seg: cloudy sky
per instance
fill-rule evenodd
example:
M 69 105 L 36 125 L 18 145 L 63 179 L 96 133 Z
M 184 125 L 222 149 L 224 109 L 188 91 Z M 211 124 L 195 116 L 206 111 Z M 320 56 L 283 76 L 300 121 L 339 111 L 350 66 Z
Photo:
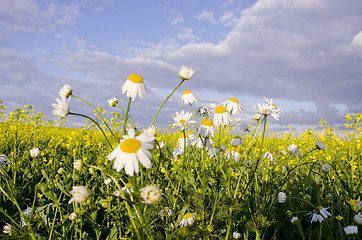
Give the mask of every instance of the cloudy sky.
M 271 120 L 280 127 L 290 125 L 301 128 L 317 125 L 322 118 L 335 127 L 343 125 L 345 113 L 362 113 L 362 5 L 360 0 L 203 0 L 165 0 L 155 1 L 137 0 L 133 1 L 119 0 L 0 0 L 0 98 L 10 110 L 28 104 L 45 113 L 47 119 L 53 119 L 51 103 L 55 102 L 60 88 L 67 83 L 72 87 L 74 94 L 110 111 L 107 100 L 115 95 L 121 105 L 126 107 L 128 100 L 121 92 L 121 87 L 129 75 L 135 73 L 142 76 L 148 90 L 146 98 L 134 100 L 131 106 L 131 119 L 146 127 L 150 124 L 160 104 L 180 80 L 178 73 L 182 65 L 194 68 L 195 73 L 192 79 L 184 83 L 164 107 L 155 125 L 166 126 L 176 111 L 190 110 L 178 102 L 183 91 L 190 90 L 200 99 L 195 107 L 220 103 L 231 97 L 237 98 L 246 110 L 243 116 L 249 121 L 256 112 L 254 106 L 264 101 L 264 97 L 271 98 L 284 112 L 279 122 Z M 71 111 L 88 114 L 90 110 L 84 103 L 71 98 Z M 70 125 L 80 120 L 74 116 L 69 116 Z

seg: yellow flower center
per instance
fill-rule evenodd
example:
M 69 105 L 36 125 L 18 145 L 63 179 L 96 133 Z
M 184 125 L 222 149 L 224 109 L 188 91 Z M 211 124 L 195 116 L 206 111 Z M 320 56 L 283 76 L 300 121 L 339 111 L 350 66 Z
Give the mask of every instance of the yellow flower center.
M 324 208 L 323 206 L 318 206 L 317 209 L 320 210 Z
M 230 101 L 237 103 L 239 103 L 239 101 L 235 98 L 229 98 Z
M 139 83 L 143 83 L 143 78 L 140 76 L 136 74 L 130 74 L 132 75 L 128 76 L 128 80 L 132 81 L 130 82 Z
M 193 92 L 189 90 L 185 90 L 187 91 L 184 91 L 182 95 L 184 95 L 192 93 Z
M 237 152 L 239 150 L 235 147 L 231 147 L 230 150 L 233 151 Z
M 136 153 L 139 149 L 141 146 L 141 142 L 138 140 L 134 138 L 130 138 L 125 140 L 121 143 L 120 147 L 123 152 L 130 153 Z
M 185 119 L 180 119 L 180 123 L 183 125 L 185 125 L 186 121 Z
M 193 217 L 193 214 L 191 213 L 187 213 L 182 217 L 185 219 L 189 219 Z
M 202 121 L 202 125 L 207 126 L 212 126 L 213 124 L 212 120 L 211 120 L 206 119 Z
M 215 113 L 218 113 L 219 114 L 227 112 L 227 110 L 225 106 L 219 106 L 215 108 Z

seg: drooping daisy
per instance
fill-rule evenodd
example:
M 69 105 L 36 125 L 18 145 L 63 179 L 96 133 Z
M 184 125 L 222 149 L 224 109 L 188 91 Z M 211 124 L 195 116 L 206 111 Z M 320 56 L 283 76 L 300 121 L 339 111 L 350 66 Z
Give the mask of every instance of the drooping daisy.
M 292 220 L 290 220 L 292 224 L 294 224 L 298 223 L 299 220 L 298 217 L 295 216 L 290 219 Z
M 187 147 L 190 143 L 192 146 L 192 143 L 196 140 L 196 136 L 191 132 L 182 133 L 184 132 L 180 133 L 179 138 L 177 144 L 177 146 L 183 149 Z
M 296 154 L 300 156 L 300 151 L 299 147 L 295 144 L 294 143 L 287 147 L 287 148 L 292 154 Z
M 174 123 L 171 125 L 179 127 L 181 130 L 185 129 L 186 125 L 190 123 L 197 123 L 194 121 L 189 119 L 192 117 L 192 113 L 183 111 L 179 112 L 176 112 L 176 115 L 173 117 Z
M 212 116 L 214 107 L 210 106 L 211 107 L 202 106 L 201 107 L 200 106 L 196 112 L 196 117 L 204 117 L 208 119 L 209 118 Z
M 203 138 L 204 137 L 200 137 L 196 138 L 194 142 L 191 144 L 194 146 L 198 149 L 202 149 L 205 145 L 206 149 L 210 149 L 212 147 L 213 143 L 212 139 L 208 138 L 209 137 Z
M 4 167 L 4 166 L 8 164 L 9 159 L 4 155 L 0 155 L 0 169 Z
M 231 119 L 229 113 L 227 112 L 227 108 L 224 106 L 219 106 L 215 108 L 213 121 L 215 126 L 224 125 L 222 124 L 228 125 L 231 121 Z
M 212 120 L 204 119 L 200 128 L 199 131 L 200 136 L 205 137 L 214 137 L 216 130 L 213 124 Z
M 242 112 L 243 110 L 243 109 L 240 105 L 238 100 L 235 98 L 229 98 L 229 99 L 221 104 L 222 105 L 226 107 L 228 112 L 233 115 L 237 115 L 237 114 Z
M 325 218 L 327 218 L 331 216 L 333 215 L 328 212 L 329 207 L 327 208 L 322 207 L 324 206 L 318 206 L 317 208 L 322 216 Z
M 171 216 L 173 215 L 173 211 L 167 207 L 163 207 L 165 208 L 161 210 L 158 214 L 158 215 L 162 217 L 167 216 Z
M 127 175 L 131 176 L 135 173 L 139 173 L 139 165 L 138 160 L 146 168 L 151 168 L 151 163 L 150 159 L 152 155 L 149 150 L 153 149 L 154 145 L 154 141 L 155 137 L 153 137 L 145 133 L 140 134 L 139 136 L 135 137 L 135 132 L 133 128 L 127 133 L 129 134 L 123 136 L 121 141 L 116 147 L 107 157 L 108 160 L 114 160 L 114 165 L 113 165 L 117 172 L 119 172 L 124 168 Z
M 133 101 L 137 95 L 139 98 L 143 98 L 146 95 L 147 91 L 143 81 L 143 78 L 140 76 L 136 74 L 131 74 L 123 85 L 121 89 L 122 89 L 122 94 L 125 94 L 126 92 L 126 96 L 129 98 L 131 97 Z
M 278 195 L 278 202 L 280 203 L 284 203 L 286 200 L 286 194 L 283 192 L 279 192 Z
M 195 218 L 196 214 L 194 213 L 186 213 L 183 217 L 179 224 L 181 227 L 189 225 L 191 225 L 195 222 Z
M 346 234 L 347 235 L 358 235 L 358 227 L 356 226 L 351 226 L 353 225 L 345 227 L 344 226 L 344 230 Z
M 160 190 L 158 186 L 153 185 L 149 185 L 139 190 L 140 192 L 140 194 L 144 201 L 142 202 L 148 204 L 152 204 L 157 202 L 160 201 L 161 197 L 161 195 L 162 191 Z
M 70 190 L 70 195 L 71 193 L 72 197 L 69 201 L 68 204 L 72 203 L 73 201 L 77 203 L 83 203 L 87 200 L 89 196 L 89 192 L 87 187 L 85 186 L 73 186 L 71 192 Z
M 66 84 L 60 89 L 59 94 L 59 96 L 62 98 L 68 98 L 70 97 L 72 93 L 72 89 L 71 89 L 70 85 Z
M 154 137 L 156 136 L 157 132 L 156 128 L 152 125 L 148 128 L 147 129 L 143 129 L 143 132 L 146 133 L 151 136 Z
M 118 98 L 117 100 L 114 96 L 113 98 L 109 99 L 108 102 L 111 107 L 115 107 L 118 103 Z
M 68 101 L 64 98 L 58 99 L 58 98 L 56 99 L 57 103 L 53 103 L 52 105 L 54 109 L 53 108 L 52 114 L 57 117 L 61 118 L 65 118 L 69 113 L 69 98 Z
M 188 68 L 184 66 L 182 66 L 179 72 L 179 76 L 184 80 L 190 80 L 192 77 L 194 73 L 195 72 L 191 69 L 193 68 Z
M 30 151 L 30 155 L 33 159 L 34 158 L 40 155 L 41 152 L 40 151 L 38 148 L 33 147 Z
M 192 92 L 193 91 L 187 90 L 185 91 L 184 91 L 180 100 L 181 103 L 187 105 L 187 104 L 191 104 L 197 102 L 197 98 L 196 97 Z

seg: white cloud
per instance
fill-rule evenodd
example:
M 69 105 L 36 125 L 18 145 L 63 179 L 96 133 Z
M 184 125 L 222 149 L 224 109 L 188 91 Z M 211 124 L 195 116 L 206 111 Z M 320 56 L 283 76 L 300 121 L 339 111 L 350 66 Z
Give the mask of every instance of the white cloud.
M 359 32 L 359 33 L 354 36 L 350 45 L 351 50 L 360 51 L 362 51 L 362 31 Z
M 177 37 L 179 40 L 190 41 L 198 40 L 200 38 L 194 34 L 193 35 L 193 30 L 190 28 L 183 28 L 181 33 L 178 34 Z
M 181 14 L 181 13 L 178 12 L 174 10 L 170 10 L 168 13 L 168 15 L 169 15 L 167 19 L 168 19 L 168 20 L 171 24 L 172 25 L 176 25 L 180 23 L 184 22 L 184 20 Z
M 194 17 L 199 20 L 205 20 L 209 22 L 214 24 L 217 23 L 217 22 L 214 17 L 214 12 L 204 10 L 199 14 Z

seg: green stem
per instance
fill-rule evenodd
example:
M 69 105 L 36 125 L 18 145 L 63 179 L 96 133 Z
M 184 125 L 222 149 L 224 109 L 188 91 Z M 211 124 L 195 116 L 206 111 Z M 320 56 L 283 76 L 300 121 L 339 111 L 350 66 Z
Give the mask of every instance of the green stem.
M 124 125 L 124 134 L 126 134 L 126 132 L 127 120 L 130 107 L 130 106 L 132 99 L 133 98 L 130 98 L 128 104 L 127 109 L 125 114 Z
M 154 123 L 159 113 L 164 105 L 171 96 L 179 87 L 185 80 L 186 79 L 182 79 L 180 82 L 173 91 L 169 94 L 160 107 L 157 112 L 150 126 L 152 126 Z
M 79 116 L 86 118 L 90 120 L 97 125 L 97 126 L 101 131 L 105 137 L 105 138 L 107 141 L 111 149 L 112 148 L 113 148 L 112 144 L 109 141 L 106 135 L 103 130 L 97 122 L 91 118 L 85 115 L 76 113 L 69 112 L 68 114 L 70 115 L 74 115 Z
M 54 216 L 53 221 L 51 228 L 51 230 L 49 236 L 49 240 L 53 239 L 52 238 L 53 231 L 56 219 L 56 216 L 58 212 L 59 205 L 62 195 L 62 193 L 60 193 L 59 197 L 57 202 L 56 209 Z
M 103 117 L 101 113 L 99 112 L 97 108 L 95 108 L 92 104 L 85 100 L 72 94 L 71 96 L 80 100 L 86 103 L 92 107 L 97 113 L 104 123 L 114 138 L 118 140 L 118 139 L 114 134 L 113 132 L 108 125 L 106 121 Z M 99 128 L 99 125 L 98 126 Z
M 193 109 L 191 102 L 190 104 L 191 112 L 194 120 L 195 122 L 195 128 L 198 133 L 197 122 L 198 121 L 196 121 Z

